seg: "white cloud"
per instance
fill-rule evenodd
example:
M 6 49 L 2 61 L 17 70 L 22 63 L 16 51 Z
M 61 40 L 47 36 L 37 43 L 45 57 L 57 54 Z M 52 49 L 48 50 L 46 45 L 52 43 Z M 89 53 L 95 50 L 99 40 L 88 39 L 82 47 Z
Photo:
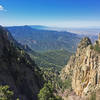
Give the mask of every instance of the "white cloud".
M 4 9 L 4 8 L 1 4 L 0 6 L 0 11 L 3 11 Z

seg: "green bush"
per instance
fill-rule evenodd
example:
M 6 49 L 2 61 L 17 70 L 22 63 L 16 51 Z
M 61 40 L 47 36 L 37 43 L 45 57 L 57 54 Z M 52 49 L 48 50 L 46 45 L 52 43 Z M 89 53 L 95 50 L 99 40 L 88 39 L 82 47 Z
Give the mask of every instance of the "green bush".
M 0 86 L 0 100 L 12 100 L 13 94 L 13 92 L 9 90 L 9 86 L 5 85 L 7 86 Z
M 100 53 L 100 46 L 97 42 L 97 44 L 93 46 L 91 44 L 90 49 L 94 49 L 96 51 Z
M 40 91 L 38 95 L 38 99 L 41 100 L 63 100 L 58 96 L 56 96 L 52 93 L 54 92 L 54 88 L 50 82 L 46 83 L 45 82 L 44 86 Z
M 96 93 L 95 92 L 91 94 L 90 100 L 96 100 Z
M 100 53 L 100 48 L 99 44 L 97 44 L 94 46 L 94 50 Z
M 71 91 L 72 90 L 72 86 L 71 82 L 72 82 L 71 78 L 68 77 L 65 81 L 63 81 L 59 79 L 58 84 L 57 82 L 58 87 L 62 89 L 63 93 L 65 89 L 69 89 Z

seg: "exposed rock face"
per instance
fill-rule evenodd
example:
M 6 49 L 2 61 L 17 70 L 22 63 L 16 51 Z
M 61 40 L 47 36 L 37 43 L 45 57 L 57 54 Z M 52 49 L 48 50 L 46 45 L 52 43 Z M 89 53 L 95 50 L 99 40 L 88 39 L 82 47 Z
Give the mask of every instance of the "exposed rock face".
M 78 46 L 77 50 L 75 55 L 70 58 L 69 62 L 66 67 L 62 70 L 61 77 L 63 79 L 65 79 L 70 75 L 72 79 L 72 87 L 76 94 L 80 96 L 83 96 L 87 94 L 97 90 L 98 88 L 99 90 L 100 84 L 100 52 L 97 51 L 99 51 L 100 43 L 99 45 L 100 37 L 99 40 L 94 44 L 96 45 L 92 45 L 92 44 L 89 38 L 85 37 L 87 38 L 83 38 Z
M 98 41 L 100 45 L 100 32 L 99 34 L 99 40 Z
M 16 97 L 20 98 L 20 100 L 37 100 L 37 95 L 42 84 L 41 81 L 41 77 L 39 76 L 38 69 L 35 64 L 34 61 L 32 61 L 30 57 L 24 52 L 25 51 L 16 46 L 15 45 L 13 41 L 13 39 L 8 31 L 4 28 L 0 26 L 0 85 L 8 85 L 12 88 L 10 89 L 13 90 L 15 95 L 14 96 L 14 100 L 16 100 Z

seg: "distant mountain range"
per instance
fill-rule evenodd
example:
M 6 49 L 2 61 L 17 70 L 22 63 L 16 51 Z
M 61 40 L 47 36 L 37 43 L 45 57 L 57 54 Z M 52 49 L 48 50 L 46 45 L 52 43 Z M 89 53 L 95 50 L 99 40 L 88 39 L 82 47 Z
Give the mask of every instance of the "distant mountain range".
M 45 30 L 51 30 L 60 31 L 64 31 L 74 33 L 82 37 L 89 37 L 92 41 L 93 43 L 96 39 L 97 41 L 98 35 L 100 32 L 100 27 L 94 27 L 96 26 L 90 27 L 76 28 L 68 28 L 54 27 L 45 26 L 37 25 L 32 25 L 32 28 L 40 29 Z
M 83 37 L 88 37 L 93 41 L 91 42 L 95 42 L 98 38 L 98 36 L 100 32 L 100 27 L 91 27 L 87 28 L 70 28 L 66 30 L 69 32 L 73 32 Z
M 18 42 L 24 45 L 27 45 L 32 49 L 36 51 L 40 51 L 55 50 L 59 50 L 63 49 L 67 50 L 71 52 L 75 52 L 76 48 L 77 48 L 77 44 L 78 44 L 80 40 L 80 36 L 77 35 L 73 33 L 63 31 L 59 31 L 45 30 L 39 28 L 45 28 L 47 27 L 39 26 L 15 26 L 13 27 L 7 27 L 7 28 Z
M 28 25 L 32 28 L 35 29 L 48 30 L 51 28 L 47 26 L 37 25 Z
M 94 27 L 96 26 L 92 27 L 88 27 L 78 28 L 71 27 L 73 28 L 67 27 L 53 27 L 40 25 L 30 25 L 30 27 L 38 29 L 47 30 L 51 30 L 60 31 L 64 31 L 73 33 L 81 35 L 89 35 L 87 36 L 93 35 L 91 36 L 95 35 L 99 35 L 97 34 L 100 33 L 100 27 Z

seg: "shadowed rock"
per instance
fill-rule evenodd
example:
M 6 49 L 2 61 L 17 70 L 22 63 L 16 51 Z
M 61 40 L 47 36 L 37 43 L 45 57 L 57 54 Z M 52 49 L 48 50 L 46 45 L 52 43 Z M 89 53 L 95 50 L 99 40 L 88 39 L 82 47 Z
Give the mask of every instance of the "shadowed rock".
M 36 64 L 31 59 L 29 56 L 29 55 L 26 54 L 23 49 L 21 49 L 15 45 L 15 41 L 14 40 L 10 33 L 4 28 L 0 26 L 0 85 L 9 85 L 12 91 L 13 89 L 14 93 L 14 100 L 18 97 L 19 98 L 21 99 L 19 100 L 37 100 L 37 95 L 42 85 L 41 76 L 40 78 L 39 70 L 36 66 Z

